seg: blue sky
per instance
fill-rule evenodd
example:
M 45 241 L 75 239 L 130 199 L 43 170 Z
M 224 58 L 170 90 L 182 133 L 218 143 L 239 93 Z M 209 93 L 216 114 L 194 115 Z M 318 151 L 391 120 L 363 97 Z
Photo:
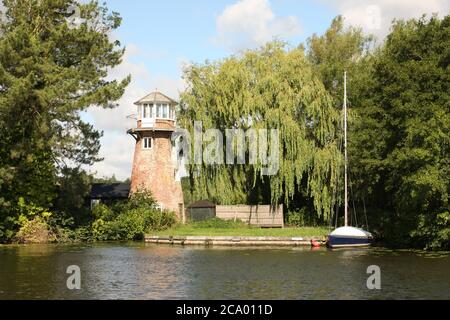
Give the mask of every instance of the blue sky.
M 131 73 L 132 81 L 115 110 L 106 110 L 94 107 L 82 116 L 104 132 L 100 154 L 105 160 L 87 169 L 98 176 L 110 176 L 114 173 L 120 180 L 130 176 L 134 145 L 134 139 L 126 134 L 126 130 L 136 124 L 126 116 L 135 113 L 133 102 L 156 89 L 176 99 L 186 84 L 181 79 L 183 66 L 194 63 L 220 59 L 243 50 L 258 47 L 275 37 L 296 46 L 304 41 L 314 33 L 321 34 L 328 28 L 332 19 L 339 14 L 344 15 L 347 25 L 359 25 L 365 32 L 374 34 L 381 42 L 388 32 L 392 19 L 419 17 L 424 13 L 429 14 L 435 12 L 441 15 L 447 14 L 450 10 L 450 1 L 446 0 L 286 0 L 168 0 L 161 1 L 148 0 L 106 0 L 107 7 L 111 10 L 119 12 L 123 19 L 121 27 L 113 33 L 110 37 L 120 40 L 126 51 L 122 64 L 111 71 L 110 78 L 121 79 Z
M 213 60 L 223 58 L 231 53 L 228 48 L 214 41 L 216 34 L 216 19 L 224 10 L 227 6 L 237 3 L 229 0 L 156 1 L 134 0 L 127 1 L 119 0 L 107 0 L 108 8 L 119 12 L 123 18 L 123 23 L 116 36 L 125 44 L 136 44 L 142 50 L 155 58 L 142 60 L 153 73 L 161 73 L 175 77 L 179 75 L 179 62 L 183 60 L 199 62 L 209 59 Z M 291 16 L 296 17 L 300 24 L 301 29 L 299 34 L 289 36 L 286 40 L 295 45 L 305 40 L 307 36 L 314 32 L 320 33 L 325 30 L 336 13 L 330 6 L 314 1 L 282 0 L 275 0 L 270 3 L 271 9 L 276 16 L 283 17 Z M 133 61 L 138 62 L 141 57 L 134 57 Z

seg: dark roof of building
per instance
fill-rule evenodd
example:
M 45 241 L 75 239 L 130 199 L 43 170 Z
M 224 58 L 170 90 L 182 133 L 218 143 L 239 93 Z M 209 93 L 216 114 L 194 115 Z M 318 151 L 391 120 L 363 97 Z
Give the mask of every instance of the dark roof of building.
M 112 184 L 93 184 L 91 190 L 90 199 L 123 199 L 128 198 L 130 191 L 130 183 L 114 183 Z
M 188 208 L 215 208 L 216 206 L 216 205 L 208 200 L 202 200 L 195 202 L 189 205 Z

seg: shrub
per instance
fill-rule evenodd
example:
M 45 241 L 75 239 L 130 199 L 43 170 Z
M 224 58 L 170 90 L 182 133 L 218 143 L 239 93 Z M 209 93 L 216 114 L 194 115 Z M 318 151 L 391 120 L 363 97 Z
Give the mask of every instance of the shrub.
M 109 207 L 104 204 L 100 203 L 100 204 L 95 205 L 92 210 L 92 214 L 96 219 L 100 219 L 106 221 L 113 220 L 115 216 L 114 212 Z
M 120 214 L 112 221 L 106 221 L 102 219 L 98 219 L 92 223 L 92 231 L 94 239 L 100 241 L 133 240 L 139 240 L 143 238 L 146 232 L 153 230 L 155 231 L 164 230 L 171 227 L 176 223 L 176 216 L 173 212 L 165 210 L 141 208 L 137 208 L 133 209 L 130 209 Z
M 324 224 L 322 217 L 318 217 L 316 213 L 308 207 L 304 207 L 296 211 L 292 211 L 288 212 L 287 219 L 287 224 L 291 226 L 300 227 L 306 227 L 304 226 L 313 227 L 320 226 Z
M 102 241 L 135 240 L 139 240 L 143 238 L 146 232 L 152 230 L 157 231 L 166 229 L 172 227 L 177 221 L 175 213 L 170 211 L 157 209 L 157 203 L 149 191 L 137 191 L 126 201 L 117 202 L 110 205 L 100 204 L 93 208 L 92 213 L 95 220 L 91 225 L 92 236 L 93 240 Z
M 107 240 L 107 235 L 109 234 L 107 224 L 103 219 L 97 219 L 92 223 L 91 228 L 93 238 L 96 240 L 102 241 L 103 240 Z
M 89 242 L 93 242 L 93 236 L 92 231 L 90 226 L 82 226 L 74 229 L 59 227 L 59 226 L 55 228 L 56 242 L 61 243 L 70 243 Z
M 287 222 L 289 226 L 291 226 L 300 227 L 304 225 L 303 222 L 303 218 L 299 212 L 290 212 L 288 213 Z
M 134 192 L 127 201 L 123 203 L 118 205 L 118 210 L 119 208 L 122 212 L 134 209 L 149 209 L 147 210 L 157 209 L 157 203 L 155 199 L 153 197 L 150 191 L 144 190 L 139 190 L 135 192 Z
M 89 242 L 93 241 L 93 237 L 91 228 L 89 227 L 91 226 L 82 226 L 77 228 L 72 232 L 71 237 L 71 239 L 75 242 Z
M 298 211 L 288 213 L 288 225 L 293 226 L 300 227 L 305 226 L 305 218 L 304 220 L 305 214 L 305 208 L 303 208 Z
M 110 241 L 129 240 L 123 236 L 124 232 L 123 232 L 119 222 L 114 220 L 115 221 L 104 221 L 98 218 L 92 225 L 92 236 L 94 240 L 99 241 Z
M 417 228 L 410 233 L 411 237 L 422 245 L 425 244 L 425 250 L 450 250 L 450 211 L 444 211 L 442 212 L 434 213 L 430 213 L 426 215 L 420 215 Z
M 118 216 L 116 222 L 118 229 L 120 235 L 123 240 L 138 240 L 142 239 L 145 233 L 149 229 L 149 225 L 145 216 L 148 215 L 148 211 L 144 209 L 131 209 Z
M 16 235 L 16 240 L 18 243 L 33 244 L 42 244 L 56 241 L 56 236 L 51 230 L 48 224 L 40 217 L 37 217 L 32 220 L 28 220 L 23 222 L 22 226 Z
M 18 231 L 15 236 L 15 241 L 21 243 L 46 243 L 55 241 L 56 238 L 48 222 L 52 215 L 48 210 L 33 203 L 27 203 L 23 197 L 19 197 L 17 204 L 18 218 L 15 222 L 16 225 L 20 226 Z
M 146 212 L 145 216 L 145 220 L 147 227 L 147 231 L 151 230 L 156 231 L 165 230 L 171 227 L 177 222 L 177 218 L 174 212 L 168 210 L 164 210 L 154 209 L 155 210 L 150 210 Z

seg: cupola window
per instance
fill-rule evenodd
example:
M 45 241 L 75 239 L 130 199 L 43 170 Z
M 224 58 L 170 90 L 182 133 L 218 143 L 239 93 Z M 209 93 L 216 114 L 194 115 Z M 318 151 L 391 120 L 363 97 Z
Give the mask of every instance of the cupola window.
M 138 119 L 142 120 L 149 119 L 160 119 L 175 120 L 176 115 L 174 106 L 166 103 L 155 103 L 157 104 L 149 103 L 146 103 L 138 105 Z

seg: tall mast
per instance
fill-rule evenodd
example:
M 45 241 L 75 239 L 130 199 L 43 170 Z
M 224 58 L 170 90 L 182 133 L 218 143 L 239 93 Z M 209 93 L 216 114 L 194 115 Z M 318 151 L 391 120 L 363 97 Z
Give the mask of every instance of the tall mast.
M 348 171 L 348 166 L 347 145 L 347 72 L 345 72 L 344 75 L 344 142 L 345 174 L 345 226 L 348 226 Z

